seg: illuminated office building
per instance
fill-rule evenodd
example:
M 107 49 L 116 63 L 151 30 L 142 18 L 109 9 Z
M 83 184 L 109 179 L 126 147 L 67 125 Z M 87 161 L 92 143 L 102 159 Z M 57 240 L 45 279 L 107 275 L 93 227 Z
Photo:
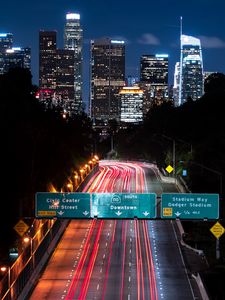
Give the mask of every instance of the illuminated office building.
M 12 33 L 0 33 L 0 74 L 3 74 L 4 72 L 4 61 L 5 53 L 7 49 L 11 49 L 13 44 L 13 37 Z
M 25 68 L 29 70 L 31 70 L 31 49 L 28 47 L 23 48 L 21 47 L 12 47 L 11 49 L 7 49 L 5 52 L 4 59 L 4 74 L 6 71 L 7 73 L 9 69 L 14 68 Z
M 173 100 L 174 106 L 179 106 L 179 90 L 180 74 L 180 62 L 176 62 L 175 66 L 174 75 L 173 93 Z
M 74 108 L 76 113 L 80 113 L 82 110 L 82 86 L 83 82 L 82 75 L 82 63 L 83 57 L 82 59 L 83 39 L 83 31 L 80 24 L 80 14 L 74 13 L 68 13 L 66 16 L 66 22 L 64 30 L 64 49 L 69 50 L 73 50 L 74 54 Z
M 39 34 L 39 85 L 40 89 L 51 89 L 55 90 L 56 88 L 56 41 L 57 35 L 56 31 L 40 31 Z
M 70 50 L 61 49 L 57 49 L 56 52 L 56 91 L 55 95 L 57 100 L 58 105 L 60 104 L 64 111 L 66 111 L 70 114 L 74 114 L 76 112 L 76 108 L 74 98 L 74 51 Z
M 158 105 L 165 101 L 169 100 L 168 87 L 168 54 L 156 54 L 154 55 L 142 55 L 140 63 L 140 87 L 145 90 L 143 109 L 144 117 L 147 114 L 153 104 L 153 103 Z
M 28 47 L 13 47 L 13 34 L 11 33 L 0 33 L 0 74 L 3 74 L 9 71 L 9 69 L 18 67 L 21 68 L 26 68 L 30 70 L 31 70 L 31 49 Z
M 130 123 L 139 123 L 143 121 L 143 100 L 144 90 L 142 90 L 137 86 L 133 86 L 131 87 L 124 87 L 120 90 L 119 95 L 120 100 L 121 104 L 120 120 L 121 122 Z
M 127 76 L 126 81 L 126 86 L 131 87 L 137 84 L 138 84 L 139 80 L 139 78 L 135 76 L 129 76 L 131 75 Z
M 202 96 L 203 92 L 203 65 L 201 45 L 200 39 L 190 36 L 185 35 L 181 34 L 181 45 L 180 68 L 180 72 L 179 95 L 179 105 L 182 105 L 190 96 L 194 100 L 196 100 Z
M 114 40 L 107 38 L 99 39 L 91 41 L 91 94 L 90 109 L 91 115 L 93 122 L 100 121 L 106 125 L 110 119 L 116 119 L 118 122 L 120 119 L 120 104 L 118 95 L 120 90 L 125 84 L 125 45 L 124 41 L 120 40 Z
M 0 33 L 0 52 L 3 52 L 4 50 L 12 48 L 13 44 L 13 34 L 11 33 Z
M 76 110 L 74 98 L 74 50 L 57 49 L 57 35 L 56 31 L 40 31 L 39 42 L 39 95 L 39 100 L 45 102 L 48 107 L 52 107 L 57 106 L 62 110 L 67 110 L 68 114 L 72 115 L 76 113 Z

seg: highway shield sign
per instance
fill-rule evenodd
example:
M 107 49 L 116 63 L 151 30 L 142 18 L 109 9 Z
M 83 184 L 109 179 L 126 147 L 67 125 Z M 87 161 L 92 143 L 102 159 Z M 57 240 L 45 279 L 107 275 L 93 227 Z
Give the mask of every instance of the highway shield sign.
M 92 203 L 91 213 L 92 217 L 103 218 L 124 219 L 128 218 L 151 219 L 156 218 L 156 194 L 152 193 L 153 194 L 122 193 L 92 193 L 92 199 L 91 203 Z

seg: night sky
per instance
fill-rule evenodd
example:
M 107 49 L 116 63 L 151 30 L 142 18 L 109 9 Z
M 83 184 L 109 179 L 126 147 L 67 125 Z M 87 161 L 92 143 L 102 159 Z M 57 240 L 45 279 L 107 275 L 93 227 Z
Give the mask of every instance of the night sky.
M 190 0 L 186 1 L 176 0 L 159 0 L 155 1 L 147 0 L 132 1 L 118 0 L 78 0 L 74 1 L 66 0 L 41 0 L 37 1 L 23 0 L 20 1 L 12 0 L 10 1 L 5 1 L 1 4 L 0 15 L 0 32 L 10 32 L 14 34 L 14 46 L 30 46 L 32 53 L 32 65 L 33 83 L 38 85 L 38 38 L 39 30 L 58 30 L 58 48 L 63 48 L 63 32 L 65 20 L 65 16 L 67 12 L 75 12 L 81 14 L 81 22 L 84 33 L 84 94 L 87 102 L 88 92 L 89 54 L 89 43 L 90 39 L 103 37 L 120 38 L 126 40 L 126 75 L 139 75 L 139 67 L 140 55 L 145 54 L 165 53 L 169 54 L 169 83 L 173 83 L 173 75 L 175 62 L 179 60 L 179 18 L 183 15 L 183 33 L 201 38 L 203 53 L 203 63 L 205 71 L 215 71 L 225 73 L 225 0 Z

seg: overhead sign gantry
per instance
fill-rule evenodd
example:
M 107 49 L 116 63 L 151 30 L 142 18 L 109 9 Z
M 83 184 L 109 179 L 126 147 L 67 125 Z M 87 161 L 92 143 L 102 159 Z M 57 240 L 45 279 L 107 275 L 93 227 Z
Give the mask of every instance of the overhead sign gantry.
M 35 206 L 35 214 L 36 218 L 59 218 L 82 219 L 96 218 L 105 219 L 160 219 L 207 220 L 214 220 L 219 219 L 219 194 L 213 194 L 169 193 L 163 193 L 160 199 L 155 193 L 75 193 L 55 193 L 42 192 L 36 193 Z M 157 217 L 157 205 L 161 202 L 160 213 Z

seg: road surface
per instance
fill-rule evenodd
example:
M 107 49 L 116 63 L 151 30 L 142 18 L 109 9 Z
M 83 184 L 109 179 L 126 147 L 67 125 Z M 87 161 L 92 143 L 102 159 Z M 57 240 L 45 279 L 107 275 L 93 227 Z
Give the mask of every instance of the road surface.
M 34 300 L 81 299 L 132 300 L 160 299 L 175 300 L 190 300 L 195 298 L 183 261 L 176 235 L 173 222 L 166 220 L 161 221 L 157 220 L 95 220 L 75 220 L 71 221 L 49 262 L 32 293 L 30 299 Z M 154 165 L 145 163 L 106 161 L 100 161 L 100 171 L 87 185 L 83 191 L 90 192 L 135 192 L 139 193 L 148 192 L 153 192 L 159 195 L 163 192 L 178 192 L 174 184 L 162 181 L 158 170 Z

